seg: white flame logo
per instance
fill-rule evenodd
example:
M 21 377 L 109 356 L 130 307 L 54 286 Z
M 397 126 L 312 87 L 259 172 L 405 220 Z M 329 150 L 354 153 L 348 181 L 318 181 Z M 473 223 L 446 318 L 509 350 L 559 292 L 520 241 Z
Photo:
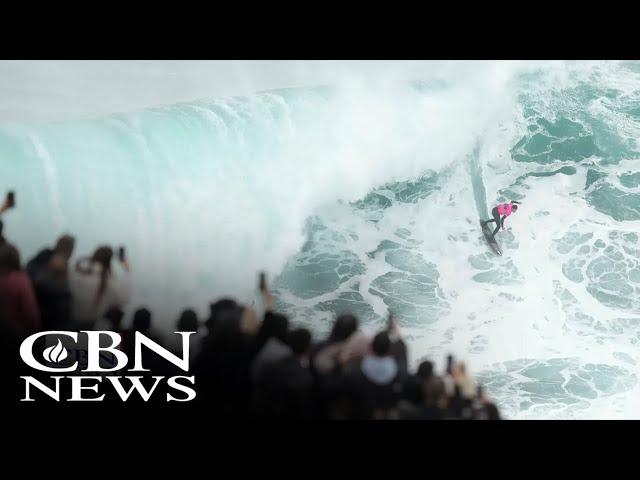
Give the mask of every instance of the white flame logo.
M 58 343 L 54 346 L 48 347 L 50 348 L 45 349 L 43 355 L 46 360 L 53 363 L 58 363 L 66 359 L 68 355 L 67 350 L 63 346 L 59 338 Z

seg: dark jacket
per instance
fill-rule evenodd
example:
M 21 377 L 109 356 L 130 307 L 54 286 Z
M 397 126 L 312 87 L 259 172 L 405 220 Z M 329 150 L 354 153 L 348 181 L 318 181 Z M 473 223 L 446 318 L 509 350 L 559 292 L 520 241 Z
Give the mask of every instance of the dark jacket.
M 370 355 L 358 363 L 351 365 L 345 369 L 344 378 L 345 389 L 349 400 L 349 418 L 354 419 L 364 419 L 385 418 L 401 398 L 402 390 L 402 377 L 396 360 L 392 356 L 382 357 L 377 357 Z
M 209 336 L 203 340 L 201 349 L 194 362 L 193 368 L 197 383 L 197 402 L 206 408 L 211 417 L 227 420 L 241 418 L 245 418 L 248 412 L 251 390 L 250 370 L 253 350 L 252 339 L 235 330 Z
M 48 264 L 54 252 L 50 249 L 45 249 L 40 252 L 27 264 L 26 271 L 32 282 L 34 289 L 35 295 L 41 314 L 43 329 L 48 330 L 64 329 L 71 319 L 71 311 L 72 299 L 67 278 L 52 271 Z
M 309 367 L 308 362 L 292 354 L 284 358 L 274 362 L 264 367 L 256 378 L 254 386 L 253 413 L 258 418 L 299 419 L 313 419 L 316 414 L 314 404 L 314 379 Z
M 47 267 L 48 263 L 53 255 L 53 250 L 49 248 L 46 248 L 42 250 L 28 262 L 25 269 L 30 278 L 34 278 L 36 274 L 41 270 Z

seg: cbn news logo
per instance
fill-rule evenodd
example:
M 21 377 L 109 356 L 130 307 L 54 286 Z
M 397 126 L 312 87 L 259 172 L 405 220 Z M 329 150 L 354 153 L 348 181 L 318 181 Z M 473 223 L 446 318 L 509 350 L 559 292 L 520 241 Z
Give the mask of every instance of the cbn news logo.
M 34 369 L 44 372 L 80 372 L 84 374 L 67 376 L 51 375 L 52 387 L 48 386 L 31 376 L 20 376 L 25 382 L 25 394 L 21 401 L 35 401 L 31 396 L 31 389 L 35 388 L 56 401 L 60 401 L 60 389 L 61 379 L 68 379 L 71 384 L 71 396 L 66 401 L 103 401 L 106 395 L 92 396 L 87 391 L 98 393 L 99 385 L 106 378 L 122 401 L 126 402 L 135 389 L 145 402 L 149 400 L 159 384 L 164 380 L 165 376 L 153 376 L 154 383 L 148 391 L 141 382 L 142 376 L 117 376 L 110 373 L 122 370 L 127 366 L 129 359 L 125 353 L 117 348 L 121 341 L 121 336 L 117 333 L 109 331 L 45 331 L 31 335 L 23 341 L 20 347 L 20 355 L 24 363 Z M 146 347 L 175 366 L 186 372 L 189 370 L 189 336 L 196 332 L 173 332 L 182 336 L 182 357 L 179 357 L 139 332 L 135 332 L 134 343 L 134 365 L 127 372 L 150 372 L 143 366 L 142 345 Z M 166 396 L 166 401 L 188 402 L 196 398 L 196 391 L 187 384 L 195 385 L 195 376 L 174 376 L 166 378 L 168 387 L 182 393 L 176 397 L 168 392 Z M 45 349 L 42 353 L 43 359 L 52 366 L 45 365 L 35 358 L 33 351 L 35 342 L 42 337 L 57 336 L 57 343 Z M 70 355 L 60 338 L 71 339 L 76 347 L 78 344 L 79 334 L 83 334 L 84 348 L 75 350 L 76 355 Z M 110 339 L 110 345 L 105 346 L 101 340 Z M 96 373 L 99 375 L 85 375 L 84 372 Z

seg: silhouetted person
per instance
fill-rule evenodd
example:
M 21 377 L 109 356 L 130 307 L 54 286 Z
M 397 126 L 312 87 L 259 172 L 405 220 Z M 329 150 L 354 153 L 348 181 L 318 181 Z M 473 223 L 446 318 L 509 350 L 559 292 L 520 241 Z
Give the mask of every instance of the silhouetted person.
M 416 375 L 424 381 L 427 381 L 433 375 L 434 367 L 433 362 L 426 360 L 422 361 L 418 367 Z
M 404 381 L 408 375 L 408 365 L 406 344 L 402 338 L 400 328 L 398 322 L 392 317 L 390 317 L 387 330 L 387 334 L 390 340 L 390 352 L 395 360 L 398 367 L 398 372 L 399 380 Z
M 314 388 L 320 414 L 325 418 L 346 418 L 348 407 L 347 395 L 343 383 L 343 365 L 354 359 L 352 354 L 356 351 L 350 341 L 360 340 L 366 350 L 368 346 L 368 340 L 363 337 L 358 337 L 358 319 L 353 315 L 346 313 L 337 317 L 327 338 L 319 342 L 312 348 L 311 363 L 311 371 L 314 376 Z
M 443 379 L 434 375 L 429 378 L 424 384 L 424 403 L 420 411 L 420 419 L 425 420 L 441 420 L 445 418 L 448 400 L 445 385 Z
M 477 383 L 473 377 L 468 372 L 464 362 L 460 362 L 453 368 L 453 378 L 456 385 L 459 386 L 461 396 L 466 399 L 471 400 L 476 396 L 477 388 Z
M 407 376 L 403 386 L 402 403 L 398 406 L 401 411 L 399 412 L 400 418 L 407 419 L 417 419 L 419 415 L 419 409 L 424 403 L 424 383 L 432 377 L 434 365 L 431 361 L 424 361 L 420 363 L 415 374 Z
M 97 330 L 102 330 L 111 331 L 123 334 L 125 330 L 122 324 L 124 317 L 124 312 L 120 308 L 116 307 L 110 308 L 96 324 L 94 328 Z
M 174 332 L 196 332 L 189 336 L 189 345 L 190 365 L 192 365 L 200 350 L 204 334 L 195 311 L 191 309 L 187 309 L 182 312 L 177 322 L 176 327 L 169 335 L 167 344 L 170 350 L 179 356 L 182 356 L 182 337 Z
M 293 353 L 287 341 L 289 333 L 289 322 L 286 316 L 268 311 L 265 315 L 262 323 L 253 342 L 251 357 L 252 355 L 250 370 L 253 392 L 253 414 L 259 418 L 277 416 L 278 405 L 271 405 L 274 401 L 271 394 L 271 390 L 277 387 L 273 381 L 273 373 L 270 369 L 275 363 L 286 358 Z
M 287 317 L 277 313 L 267 312 L 256 336 L 253 349 L 255 353 L 255 357 L 252 363 L 252 375 L 254 379 L 260 374 L 260 370 L 269 364 L 279 360 L 291 354 L 291 350 L 287 343 L 289 322 Z
M 246 313 L 245 309 L 237 308 L 218 313 L 212 330 L 203 341 L 201 349 L 195 360 L 193 367 L 194 373 L 198 381 L 196 386 L 198 393 L 196 401 L 207 409 L 207 414 L 214 418 L 227 419 L 247 418 L 251 391 L 250 368 L 253 349 L 254 334 L 243 329 L 243 317 Z
M 226 312 L 233 311 L 240 309 L 240 307 L 237 302 L 231 299 L 223 298 L 213 303 L 210 304 L 210 313 L 209 317 L 205 322 L 205 326 L 207 330 L 207 334 L 210 334 L 213 330 L 216 323 L 218 317 Z
M 485 396 L 482 386 L 477 386 L 477 393 L 475 399 L 473 400 L 472 415 L 472 420 L 501 420 L 500 415 L 497 407 Z
M 430 361 L 426 360 L 421 362 L 415 374 L 412 375 L 407 378 L 406 384 L 411 390 L 411 395 L 416 395 L 411 398 L 417 404 L 421 404 L 423 397 L 423 385 L 425 381 L 429 380 L 433 374 L 434 364 Z
M 313 350 L 314 354 L 331 345 L 342 342 L 348 339 L 352 334 L 358 330 L 358 320 L 353 314 L 341 314 L 336 318 L 329 336 L 324 340 L 317 343 Z
M 21 269 L 19 252 L 14 246 L 5 242 L 0 248 L 0 317 L 7 329 L 18 338 L 23 338 L 41 329 L 41 322 L 40 315 L 32 285 L 30 280 L 26 273 Z
M 369 354 L 364 358 L 360 364 L 353 365 L 345 374 L 349 391 L 351 416 L 357 419 L 379 419 L 386 418 L 389 412 L 396 404 L 400 397 L 402 390 L 400 371 L 397 360 L 393 357 L 391 349 L 392 343 L 387 332 L 381 332 L 374 337 Z
M 199 324 L 197 315 L 195 311 L 191 309 L 185 309 L 181 314 L 178 320 L 177 325 L 177 329 L 180 331 L 197 331 L 199 328 Z
M 131 290 L 129 267 L 127 260 L 121 260 L 123 274 L 116 276 L 112 271 L 112 263 L 113 251 L 110 247 L 104 246 L 98 248 L 91 257 L 80 259 L 76 264 L 75 268 L 70 271 L 69 280 L 73 301 L 73 318 L 75 329 L 92 329 L 95 323 L 109 308 L 116 307 L 123 308 L 130 299 Z
M 151 330 L 152 320 L 152 313 L 146 308 L 139 308 L 134 313 L 131 328 L 126 332 L 124 344 L 125 346 L 125 353 L 133 355 L 134 341 L 136 332 L 140 332 L 147 337 L 161 344 L 158 338 L 153 335 Z
M 498 409 L 495 404 L 489 402 L 485 404 L 485 410 L 487 415 L 487 419 L 490 420 L 501 420 L 501 417 Z
M 260 352 L 270 339 L 275 338 L 284 343 L 286 343 L 289 322 L 287 317 L 281 314 L 268 311 L 266 313 L 255 338 L 255 346 L 256 352 Z
M 26 266 L 26 271 L 32 281 L 40 310 L 44 330 L 60 330 L 70 326 L 72 314 L 72 299 L 68 277 L 68 263 L 73 251 L 75 243 L 75 239 L 67 234 L 59 238 L 53 249 L 47 248 L 40 251 Z
M 40 270 L 47 267 L 49 262 L 54 255 L 60 255 L 67 262 L 68 262 L 73 253 L 75 245 L 75 238 L 70 235 L 64 235 L 59 237 L 53 248 L 47 247 L 41 250 L 27 263 L 26 270 L 32 279 L 36 273 Z
M 135 339 L 138 332 L 142 334 L 159 345 L 164 346 L 163 338 L 155 332 L 152 326 L 152 312 L 146 308 L 139 308 L 134 313 L 131 328 L 125 331 L 122 335 L 122 349 L 128 357 L 128 368 L 132 368 L 135 358 Z M 167 374 L 171 368 L 171 364 L 157 354 L 143 345 L 141 348 L 144 368 L 151 370 L 148 372 L 136 373 L 136 375 L 145 375 L 147 376 Z
M 472 401 L 466 398 L 462 395 L 460 386 L 454 383 L 453 392 L 449 399 L 448 408 L 446 416 L 449 419 L 470 419 L 472 414 Z
M 466 419 L 470 419 L 472 415 L 473 400 L 475 399 L 477 390 L 477 384 L 471 375 L 468 375 L 464 362 L 454 363 L 450 370 L 451 374 L 450 376 L 453 387 L 453 391 L 450 397 L 448 416 L 453 418 Z
M 152 316 L 151 311 L 146 308 L 139 308 L 134 312 L 132 324 L 130 331 L 135 332 L 139 332 L 161 345 L 163 344 L 163 340 L 161 336 L 152 326 Z
M 143 333 L 143 334 L 147 335 L 151 328 L 151 313 L 148 309 L 144 308 L 139 308 L 134 314 L 132 325 L 132 330 Z
M 254 393 L 254 413 L 257 418 L 312 419 L 315 415 L 313 396 L 313 377 L 309 369 L 309 355 L 311 344 L 311 333 L 306 329 L 291 330 L 288 336 L 288 343 L 292 352 L 287 356 L 265 366 L 255 380 Z

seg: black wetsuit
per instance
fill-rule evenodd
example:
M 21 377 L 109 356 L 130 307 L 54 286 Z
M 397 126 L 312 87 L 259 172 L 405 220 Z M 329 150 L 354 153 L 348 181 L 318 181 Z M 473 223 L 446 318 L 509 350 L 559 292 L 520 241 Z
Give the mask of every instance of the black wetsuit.
M 483 225 L 487 225 L 488 223 L 495 222 L 497 226 L 496 227 L 492 234 L 494 237 L 501 227 L 504 228 L 504 220 L 506 219 L 506 215 L 501 218 L 499 213 L 498 212 L 498 208 L 497 206 L 492 209 L 492 213 L 493 219 L 485 221 Z

